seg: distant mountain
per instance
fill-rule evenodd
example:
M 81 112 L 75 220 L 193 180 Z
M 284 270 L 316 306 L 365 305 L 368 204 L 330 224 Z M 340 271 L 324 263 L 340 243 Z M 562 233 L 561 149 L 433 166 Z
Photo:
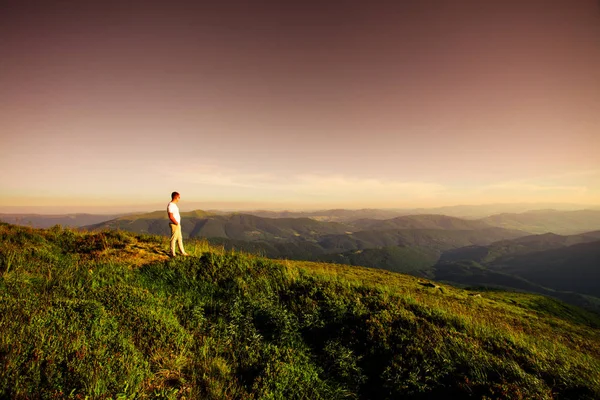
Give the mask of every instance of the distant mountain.
M 244 212 L 244 213 L 261 217 L 270 218 L 309 218 L 321 221 L 338 222 L 348 222 L 360 219 L 374 219 L 379 220 L 388 219 L 403 215 L 412 213 L 408 210 L 369 209 L 360 209 L 356 210 L 344 209 L 329 209 L 331 210 L 309 211 L 271 211 L 261 210 Z
M 415 246 L 387 246 L 389 247 L 369 248 L 362 250 L 356 250 L 332 254 L 321 255 L 318 259 L 320 261 L 351 265 L 371 267 L 396 272 L 407 273 L 418 276 L 427 276 L 426 272 L 439 258 L 440 252 L 434 248 Z
M 411 271 L 433 266 L 443 251 L 474 245 L 487 245 L 496 241 L 523 236 L 527 233 L 490 226 L 480 221 L 470 221 L 437 215 L 409 216 L 380 221 L 372 219 L 362 220 L 356 224 L 318 221 L 310 218 L 266 218 L 245 214 L 216 215 L 202 211 L 182 213 L 184 238 L 207 238 L 211 243 L 276 258 L 283 258 L 339 262 L 398 271 Z M 121 229 L 133 232 L 166 235 L 170 234 L 165 211 L 123 217 L 89 227 L 94 230 L 109 229 Z M 361 230 L 360 225 L 375 228 Z
M 600 206 L 591 207 L 579 204 L 563 203 L 499 203 L 497 204 L 469 205 L 464 205 L 446 206 L 434 208 L 422 208 L 410 210 L 409 214 L 440 214 L 449 216 L 453 216 L 461 218 L 478 219 L 493 215 L 504 213 L 522 213 L 535 210 L 546 210 L 550 209 L 564 211 L 585 209 L 587 208 L 600 210 Z
M 596 296 L 588 295 L 583 292 L 547 287 L 539 283 L 528 280 L 522 276 L 500 271 L 493 270 L 471 260 L 464 260 L 455 262 L 441 262 L 432 268 L 427 270 L 424 274 L 427 278 L 460 286 L 474 288 L 493 288 L 505 290 L 515 290 L 546 295 L 600 313 L 600 296 Z M 596 281 L 591 284 L 597 286 Z
M 459 284 L 507 287 L 550 295 L 588 307 L 593 303 L 597 303 L 596 307 L 600 311 L 600 230 L 578 235 L 563 236 L 553 234 L 533 235 L 510 240 L 504 240 L 485 246 L 473 246 L 445 251 L 441 256 L 439 261 L 430 271 L 430 278 Z M 581 295 L 593 296 L 595 300 L 583 299 Z
M 315 240 L 319 237 L 326 235 L 347 233 L 351 227 L 335 222 L 322 222 L 307 218 L 264 218 L 246 214 L 215 215 L 200 211 L 182 212 L 182 234 L 188 238 L 200 237 L 211 238 L 220 238 L 245 241 L 286 241 Z M 170 234 L 166 212 L 158 211 L 153 213 L 123 217 L 87 227 L 92 230 L 109 229 L 121 229 L 132 232 L 166 235 Z
M 426 247 L 441 251 L 478 244 L 482 245 L 492 243 L 499 240 L 523 236 L 525 233 L 506 230 L 501 228 L 487 228 L 483 229 L 460 230 L 428 229 L 399 229 L 377 230 L 364 230 L 342 235 L 330 235 L 318 240 L 321 246 L 331 251 L 344 251 L 393 246 L 413 246 Z
M 491 243 L 499 239 L 512 238 L 522 235 L 522 233 L 496 228 L 474 230 L 410 229 L 382 230 L 366 230 L 344 235 L 332 235 L 322 238 L 318 243 L 323 250 L 324 254 L 319 256 L 316 260 L 377 268 L 397 272 L 408 273 L 418 276 L 428 276 L 429 269 L 435 265 L 444 251 L 474 244 Z
M 182 228 L 184 237 L 222 238 L 238 241 L 278 241 L 309 241 L 317 244 L 329 253 L 390 246 L 426 246 L 439 250 L 443 250 L 473 245 L 485 245 L 499 240 L 525 236 L 525 232 L 507 230 L 502 228 L 492 227 L 479 221 L 470 221 L 437 215 L 409 216 L 380 221 L 376 220 L 364 220 L 351 224 L 317 221 L 310 218 L 266 218 L 245 214 L 216 215 L 199 210 L 182 213 Z M 138 233 L 170 235 L 166 213 L 162 211 L 122 217 L 87 227 L 92 230 L 111 229 L 121 229 Z M 361 229 L 361 226 L 367 226 L 372 229 Z
M 427 230 L 362 231 L 336 235 L 326 235 L 316 240 L 278 241 L 268 241 L 264 240 L 252 241 L 236 240 L 214 237 L 209 239 L 210 243 L 222 245 L 229 249 L 236 249 L 247 252 L 259 254 L 272 258 L 280 258 L 331 262 L 385 269 L 391 271 L 409 273 L 420 276 L 428 275 L 426 270 L 436 264 L 443 251 L 469 245 L 473 243 L 491 243 L 500 238 L 514 237 L 514 233 L 497 228 L 484 230 L 461 231 Z
M 46 228 L 58 225 L 65 227 L 82 227 L 88 225 L 95 224 L 114 219 L 123 214 L 102 215 L 94 214 L 67 214 L 55 215 L 33 214 L 0 214 L 0 222 L 4 222 L 16 225 L 27 226 L 35 228 Z
M 432 274 L 430 276 L 436 280 L 447 282 L 455 282 L 461 285 L 476 286 L 490 286 L 498 288 L 508 288 L 532 292 L 549 292 L 548 289 L 535 284 L 521 277 L 491 270 L 477 262 L 472 260 L 461 260 L 454 262 L 440 262 L 431 270 Z
M 600 240 L 592 242 L 575 244 L 570 246 L 508 257 L 499 258 L 487 266 L 491 270 L 506 273 L 524 278 L 537 284 L 557 290 L 579 292 L 600 298 Z
M 357 228 L 372 230 L 409 229 L 424 229 L 447 230 L 475 230 L 488 229 L 495 226 L 476 220 L 467 220 L 443 215 L 426 214 L 422 215 L 412 215 L 402 216 L 391 219 L 382 220 L 372 219 L 362 219 L 351 222 L 351 225 Z
M 500 203 L 498 204 L 474 205 L 462 205 L 427 208 L 381 209 L 334 209 L 311 211 L 274 211 L 260 210 L 246 211 L 242 213 L 271 218 L 311 218 L 324 221 L 349 222 L 361 219 L 372 219 L 379 220 L 390 219 L 406 215 L 429 215 L 436 214 L 460 218 L 473 219 L 478 219 L 503 213 L 521 213 L 538 210 L 550 210 L 569 211 L 587 208 L 600 211 L 600 207 L 587 207 L 582 205 L 557 203 L 522 203 L 508 204 Z
M 600 240 L 600 231 L 595 231 L 577 235 L 563 236 L 550 233 L 526 236 L 515 239 L 499 241 L 486 246 L 471 246 L 445 251 L 441 258 L 441 261 L 448 261 L 473 260 L 482 263 L 491 263 L 503 257 L 512 257 L 546 250 L 559 249 L 576 244 L 592 242 Z
M 499 214 L 480 219 L 481 221 L 491 225 L 509 229 L 515 229 L 535 233 L 547 233 L 549 232 L 566 235 L 582 233 L 590 231 L 600 230 L 600 210 L 584 210 L 568 211 L 546 210 L 538 210 L 515 214 Z

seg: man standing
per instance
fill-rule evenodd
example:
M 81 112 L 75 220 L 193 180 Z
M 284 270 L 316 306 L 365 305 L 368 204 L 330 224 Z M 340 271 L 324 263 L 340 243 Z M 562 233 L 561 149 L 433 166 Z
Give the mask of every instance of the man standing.
M 180 198 L 180 194 L 177 192 L 173 192 L 171 195 L 172 200 L 168 205 L 167 210 L 170 221 L 171 234 L 170 245 L 170 253 L 172 257 L 175 257 L 175 242 L 177 242 L 180 251 L 182 255 L 186 256 L 188 255 L 185 251 L 183 246 L 182 237 L 181 224 L 181 219 L 179 211 L 177 204 Z

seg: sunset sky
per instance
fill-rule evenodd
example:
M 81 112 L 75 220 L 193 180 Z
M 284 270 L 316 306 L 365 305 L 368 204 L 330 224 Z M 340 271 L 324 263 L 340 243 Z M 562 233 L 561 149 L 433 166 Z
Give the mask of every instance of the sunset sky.
M 428 207 L 448 205 L 523 202 L 564 202 L 600 206 L 600 3 L 596 0 L 446 0 L 289 2 L 260 0 L 207 2 L 136 1 L 21 1 L 3 2 L 0 8 L 0 212 L 93 212 L 153 210 L 166 204 L 172 191 L 180 191 L 182 209 Z

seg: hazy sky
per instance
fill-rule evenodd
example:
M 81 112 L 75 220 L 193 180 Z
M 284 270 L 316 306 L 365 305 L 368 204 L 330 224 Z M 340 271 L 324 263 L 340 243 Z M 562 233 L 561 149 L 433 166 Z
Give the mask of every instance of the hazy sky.
M 600 6 L 597 0 L 448 0 L 287 2 L 277 1 L 164 2 L 146 1 L 135 2 L 35 1 L 2 2 L 0 15 L 0 212 L 35 206 L 37 211 L 128 210 L 162 207 L 174 189 L 182 193 L 182 208 L 220 208 L 421 207 L 458 204 L 547 201 L 600 204 Z

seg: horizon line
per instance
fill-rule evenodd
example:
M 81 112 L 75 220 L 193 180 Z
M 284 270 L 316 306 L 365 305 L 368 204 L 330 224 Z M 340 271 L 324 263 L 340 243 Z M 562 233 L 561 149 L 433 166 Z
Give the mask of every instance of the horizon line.
M 461 204 L 414 207 L 336 207 L 332 206 L 328 207 L 258 207 L 252 208 L 220 207 L 194 208 L 196 202 L 189 202 L 192 209 L 183 208 L 182 212 L 192 212 L 196 211 L 215 212 L 312 212 L 339 210 L 351 211 L 372 210 L 395 211 L 408 211 L 463 208 L 508 207 L 541 207 L 524 211 L 545 210 L 572 211 L 600 208 L 600 203 L 575 203 L 553 202 L 532 202 Z M 116 206 L 77 206 L 73 207 L 55 206 L 0 206 L 0 215 L 45 215 L 49 216 L 56 215 L 116 215 L 141 214 L 162 211 L 162 209 L 150 208 L 158 206 L 153 204 L 147 204 L 139 206 L 144 209 L 137 208 L 126 209 Z M 552 206 L 562 208 L 561 210 L 556 209 Z M 77 209 L 71 212 L 66 209 Z M 104 209 L 96 211 L 92 209 Z M 113 209 L 112 212 L 106 209 Z M 82 208 L 88 210 L 78 210 Z

